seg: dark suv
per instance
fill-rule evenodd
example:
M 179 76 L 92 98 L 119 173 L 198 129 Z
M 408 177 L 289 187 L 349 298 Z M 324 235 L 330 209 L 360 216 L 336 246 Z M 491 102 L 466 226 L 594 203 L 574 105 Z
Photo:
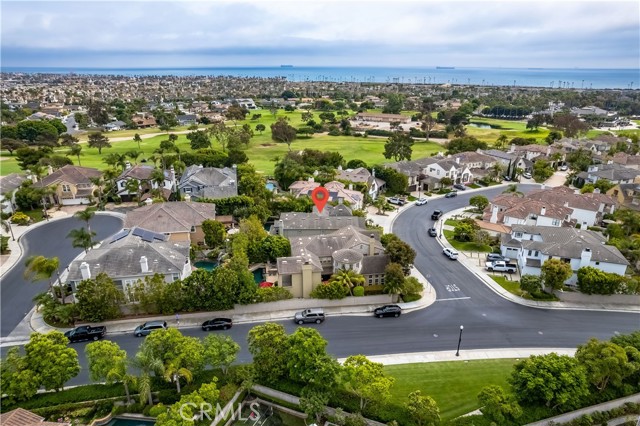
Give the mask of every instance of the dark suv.
M 325 319 L 325 315 L 322 308 L 314 308 L 312 309 L 307 309 L 303 311 L 296 313 L 294 317 L 294 321 L 298 324 L 310 323 L 314 323 L 321 324 Z
M 440 218 L 443 214 L 444 213 L 440 210 L 436 210 L 432 213 L 431 218 L 432 220 L 436 220 L 440 219 Z
M 167 329 L 167 323 L 163 321 L 151 321 L 143 324 L 139 326 L 135 329 L 134 334 L 137 337 L 146 336 L 150 334 L 153 330 Z
M 374 310 L 374 315 L 379 318 L 386 317 L 399 317 L 401 313 L 401 309 L 399 306 L 395 305 L 384 305 L 386 306 L 379 307 Z

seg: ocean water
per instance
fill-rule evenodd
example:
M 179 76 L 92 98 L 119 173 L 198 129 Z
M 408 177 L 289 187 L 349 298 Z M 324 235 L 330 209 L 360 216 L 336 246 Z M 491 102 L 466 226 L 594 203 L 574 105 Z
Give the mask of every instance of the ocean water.
M 4 72 L 80 74 L 98 75 L 145 76 L 224 76 L 269 78 L 280 77 L 292 82 L 310 81 L 396 83 L 409 84 L 445 84 L 503 86 L 520 86 L 553 88 L 596 89 L 638 89 L 640 85 L 640 69 L 591 69 L 511 68 L 421 67 L 309 67 L 288 66 L 284 67 L 228 67 L 196 68 L 94 68 L 10 67 L 1 67 L 0 71 Z

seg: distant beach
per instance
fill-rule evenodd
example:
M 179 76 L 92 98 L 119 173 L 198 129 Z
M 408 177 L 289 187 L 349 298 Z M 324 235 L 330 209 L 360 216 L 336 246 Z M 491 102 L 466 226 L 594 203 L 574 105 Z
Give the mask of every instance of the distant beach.
M 270 78 L 284 78 L 291 82 L 312 81 L 418 84 L 437 84 L 540 87 L 549 88 L 598 89 L 637 89 L 640 85 L 640 69 L 579 69 L 519 68 L 476 68 L 454 67 L 399 67 L 395 68 L 375 67 L 310 67 L 283 65 L 271 67 L 137 68 L 103 68 L 1 67 L 0 71 L 5 72 L 64 74 L 74 73 L 88 75 L 148 76 L 220 76 Z

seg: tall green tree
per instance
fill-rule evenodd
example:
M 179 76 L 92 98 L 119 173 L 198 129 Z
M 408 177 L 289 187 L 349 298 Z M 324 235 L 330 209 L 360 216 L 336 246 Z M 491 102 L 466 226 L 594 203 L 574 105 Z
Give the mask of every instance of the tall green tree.
M 578 346 L 575 357 L 586 369 L 587 378 L 592 385 L 601 393 L 609 386 L 617 388 L 621 386 L 625 378 L 634 372 L 634 366 L 630 363 L 624 348 L 612 342 L 600 341 L 592 337 L 586 344 Z
M 420 394 L 422 392 L 418 390 L 410 393 L 408 396 L 408 401 L 404 404 L 411 417 L 418 426 L 438 426 L 440 423 L 440 415 L 438 406 L 434 399 L 429 396 Z
M 41 256 L 30 256 L 25 262 L 25 266 L 24 277 L 33 282 L 44 280 L 48 280 L 49 289 L 53 291 L 51 277 L 52 279 L 53 274 L 58 272 L 59 268 L 59 257 L 48 258 Z
M 291 151 L 291 143 L 296 139 L 297 135 L 296 129 L 288 123 L 288 118 L 284 117 L 280 117 L 277 121 L 270 126 L 272 133 L 272 140 L 277 142 L 281 142 L 287 144 L 289 151 Z
M 521 404 L 540 405 L 564 411 L 574 409 L 582 405 L 585 401 L 589 394 L 586 371 L 577 359 L 564 355 L 559 355 L 554 352 L 546 355 L 532 356 L 515 364 L 513 371 L 508 380 L 513 389 L 513 393 Z
M 92 342 L 85 347 L 90 375 L 91 380 L 97 382 L 105 382 L 109 384 L 116 382 L 122 382 L 125 389 L 126 398 L 128 403 L 131 401 L 129 389 L 129 385 L 133 382 L 133 377 L 127 373 L 127 367 L 128 363 L 126 351 L 120 348 L 118 344 L 111 341 L 104 340 L 102 341 Z
M 84 228 L 77 229 L 72 229 L 66 237 L 72 239 L 72 246 L 75 248 L 83 248 L 87 252 L 96 243 L 93 239 L 97 232 L 92 231 L 88 231 Z
M 82 150 L 82 146 L 79 144 L 74 144 L 70 146 L 70 147 L 66 154 L 66 155 L 71 156 L 76 156 L 78 161 L 78 166 L 81 166 L 80 156 L 83 155 Z
M 396 295 L 402 293 L 404 287 L 405 275 L 402 266 L 396 263 L 390 263 L 386 266 L 385 270 L 384 291 L 389 294 Z
M 88 146 L 93 148 L 97 148 L 100 156 L 103 148 L 110 148 L 111 146 L 109 139 L 100 132 L 93 132 L 88 134 Z
M 226 230 L 224 226 L 221 222 L 215 220 L 209 219 L 202 222 L 202 229 L 204 234 L 205 242 L 207 246 L 213 248 L 222 246 L 224 244 L 226 237 Z
M 573 272 L 569 263 L 566 263 L 559 259 L 548 259 L 543 264 L 541 268 L 541 278 L 545 286 L 557 290 L 561 289 L 566 281 L 571 277 Z
M 47 390 L 61 390 L 66 382 L 77 375 L 80 370 L 77 352 L 72 348 L 68 348 L 68 339 L 60 331 L 52 331 L 45 334 L 35 332 L 31 334 L 29 343 L 25 345 L 26 360 L 30 368 L 39 379 L 39 383 Z
M 137 143 L 138 149 L 139 151 L 141 148 L 140 144 L 142 140 L 139 134 L 137 133 L 135 133 L 133 139 L 133 141 Z
M 337 379 L 337 375 L 339 368 L 337 361 L 329 356 L 326 352 L 327 341 L 323 338 L 317 330 L 305 327 L 301 327 L 288 337 L 287 351 L 285 356 L 287 369 L 287 377 L 295 381 L 319 388 L 326 389 L 332 389 Z
M 248 349 L 253 358 L 253 362 L 256 378 L 263 380 L 268 383 L 273 383 L 285 374 L 287 362 L 286 354 L 288 351 L 288 338 L 284 328 L 281 324 L 271 323 L 266 324 L 253 327 L 249 332 L 248 337 Z
M 19 347 L 14 346 L 9 349 L 5 358 L 0 363 L 0 379 L 2 383 L 2 393 L 6 395 L 6 402 L 12 404 L 17 402 L 29 400 L 37 393 L 39 386 L 39 378 L 34 371 L 30 369 L 28 362 L 25 356 L 21 355 Z
M 82 280 L 78 285 L 76 295 L 78 311 L 81 318 L 86 321 L 95 322 L 117 318 L 121 316 L 120 306 L 124 301 L 124 295 L 115 285 L 112 279 L 106 273 L 101 272 L 93 279 Z
M 394 132 L 388 139 L 384 146 L 384 150 L 383 154 L 385 158 L 389 159 L 393 158 L 395 162 L 405 160 L 410 161 L 412 154 L 412 148 L 414 144 L 414 140 L 407 134 L 403 132 Z
M 74 217 L 85 222 L 86 222 L 86 227 L 88 232 L 91 232 L 90 223 L 89 223 L 91 219 L 95 216 L 96 209 L 93 207 L 87 207 L 86 209 L 78 211 L 74 213 Z
M 363 355 L 352 355 L 347 358 L 343 365 L 343 382 L 348 390 L 360 399 L 360 410 L 362 411 L 370 401 L 375 401 L 381 404 L 390 398 L 390 389 L 394 382 L 393 378 L 389 377 L 384 373 L 383 364 L 370 361 Z
M 143 404 L 153 405 L 152 388 L 152 374 L 159 375 L 163 374 L 164 366 L 162 360 L 152 353 L 148 348 L 144 347 L 139 350 L 131 362 L 132 367 L 139 371 L 139 375 L 136 382 L 140 397 L 140 403 Z
M 470 198 L 469 203 L 470 205 L 476 207 L 477 211 L 482 211 L 489 205 L 489 201 L 488 198 L 482 195 L 478 195 Z
M 240 349 L 240 347 L 231 337 L 220 334 L 209 334 L 204 341 L 204 352 L 206 363 L 214 368 L 218 368 L 222 369 L 223 373 L 227 375 L 228 368 L 235 360 Z
M 495 385 L 491 385 L 483 388 L 478 395 L 478 400 L 481 406 L 480 410 L 485 417 L 499 425 L 509 425 L 516 424 L 516 420 L 522 415 L 522 409 L 512 395 L 505 393 L 502 387 Z

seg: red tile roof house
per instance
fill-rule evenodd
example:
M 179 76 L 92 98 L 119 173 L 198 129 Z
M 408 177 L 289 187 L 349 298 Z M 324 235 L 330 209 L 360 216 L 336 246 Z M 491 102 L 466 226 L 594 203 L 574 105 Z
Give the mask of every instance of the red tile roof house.
M 97 186 L 92 183 L 91 179 L 101 176 L 102 172 L 96 169 L 70 165 L 66 165 L 55 171 L 49 166 L 48 170 L 49 174 L 37 182 L 32 185 L 37 188 L 54 187 L 56 193 L 50 196 L 50 203 L 58 205 L 85 205 L 90 203 Z
M 66 422 L 52 422 L 44 421 L 44 418 L 31 412 L 21 408 L 17 408 L 9 412 L 0 415 L 0 425 L 5 426 L 70 426 L 70 423 Z

